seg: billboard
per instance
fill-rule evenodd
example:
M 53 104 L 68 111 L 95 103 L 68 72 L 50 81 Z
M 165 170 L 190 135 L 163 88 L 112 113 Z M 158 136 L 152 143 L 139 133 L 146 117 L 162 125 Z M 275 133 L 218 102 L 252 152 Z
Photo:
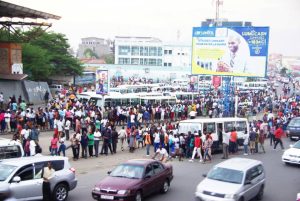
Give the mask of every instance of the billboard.
M 96 94 L 108 94 L 109 81 L 108 74 L 108 70 L 96 70 Z
M 193 30 L 192 53 L 192 74 L 218 75 L 229 76 L 242 76 L 265 77 L 266 73 L 268 51 L 269 31 L 269 27 L 194 27 Z

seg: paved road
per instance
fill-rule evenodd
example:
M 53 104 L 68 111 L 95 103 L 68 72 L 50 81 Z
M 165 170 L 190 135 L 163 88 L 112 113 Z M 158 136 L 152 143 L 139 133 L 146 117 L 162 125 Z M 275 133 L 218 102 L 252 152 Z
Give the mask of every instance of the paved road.
M 281 156 L 283 152 L 282 150 L 272 150 L 268 144 L 267 147 L 267 154 L 255 154 L 247 157 L 263 161 L 266 170 L 267 178 L 265 192 L 264 201 L 291 201 L 296 200 L 296 195 L 300 190 L 300 181 L 299 166 L 287 166 L 281 162 Z M 186 160 L 183 162 L 174 161 L 172 162 L 174 169 L 174 179 L 171 185 L 171 189 L 167 194 L 163 195 L 160 194 L 154 195 L 146 199 L 146 201 L 180 201 L 195 200 L 193 195 L 197 184 L 203 179 L 202 174 L 207 173 L 210 168 L 215 164 L 222 161 L 220 154 L 214 156 L 214 161 L 210 164 L 201 164 L 197 162 L 190 163 Z M 106 172 L 112 168 L 108 167 L 106 168 L 101 168 L 87 172 L 82 172 L 78 174 L 79 183 L 77 188 L 69 194 L 69 200 L 76 201 L 87 200 L 85 201 L 93 200 L 91 197 L 91 190 L 94 184 L 106 176 Z M 287 139 L 285 139 L 285 147 L 292 143 Z M 245 157 L 241 155 L 237 157 Z M 137 154 L 141 156 L 138 152 Z

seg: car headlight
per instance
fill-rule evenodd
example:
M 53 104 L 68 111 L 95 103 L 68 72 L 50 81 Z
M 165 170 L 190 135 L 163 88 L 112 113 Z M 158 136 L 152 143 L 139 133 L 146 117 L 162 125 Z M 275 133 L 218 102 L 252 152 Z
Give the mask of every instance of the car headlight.
M 128 190 L 118 190 L 117 194 L 123 195 L 128 194 L 131 192 Z
M 236 199 L 237 197 L 237 195 L 235 194 L 226 194 L 224 198 L 232 199 Z
M 94 191 L 100 192 L 101 189 L 98 187 L 94 187 L 93 190 Z

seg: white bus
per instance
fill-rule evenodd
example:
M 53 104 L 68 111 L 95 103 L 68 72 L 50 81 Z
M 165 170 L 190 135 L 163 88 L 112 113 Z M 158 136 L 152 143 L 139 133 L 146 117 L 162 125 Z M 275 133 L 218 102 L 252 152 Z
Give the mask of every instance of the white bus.
M 200 130 L 202 134 L 206 133 L 207 132 L 211 132 L 212 134 L 213 141 L 213 145 L 212 149 L 216 151 L 217 150 L 222 150 L 222 134 L 221 136 L 219 131 L 218 133 L 219 128 L 223 133 L 230 133 L 234 127 L 236 130 L 238 137 L 238 143 L 241 147 L 243 144 L 243 137 L 245 133 L 249 133 L 249 124 L 247 119 L 245 118 L 210 118 L 208 119 L 196 119 L 184 120 L 179 122 L 179 128 L 178 133 L 180 134 L 182 133 L 187 134 L 189 131 L 194 134 L 194 130 L 198 132 Z M 203 139 L 206 136 L 202 135 Z
M 142 96 L 144 97 L 140 97 L 140 104 L 143 105 L 151 104 L 151 105 L 155 104 L 164 105 L 162 104 L 172 105 L 176 104 L 177 100 L 176 97 L 172 96 Z
M 123 94 L 128 93 L 134 93 L 147 92 L 152 91 L 150 90 L 154 87 L 158 87 L 161 85 L 157 84 L 139 84 L 137 85 L 120 85 L 114 88 L 111 88 L 110 91 L 113 92 L 119 92 Z
M 126 94 L 114 93 L 110 93 L 107 95 L 101 95 L 94 93 L 95 94 L 91 95 L 90 101 L 94 103 L 95 105 L 100 107 L 125 106 L 130 106 L 128 105 L 134 106 L 140 103 L 140 100 L 138 96 L 133 94 Z

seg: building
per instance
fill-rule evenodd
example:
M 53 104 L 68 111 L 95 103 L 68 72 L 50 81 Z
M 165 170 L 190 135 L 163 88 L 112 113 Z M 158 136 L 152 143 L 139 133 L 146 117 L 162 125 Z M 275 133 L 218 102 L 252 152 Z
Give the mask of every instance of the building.
M 88 37 L 86 38 L 81 38 L 82 42 L 79 46 L 77 53 L 77 57 L 80 59 L 89 58 L 99 59 L 108 54 L 112 53 L 112 51 L 113 43 L 109 40 L 108 40 L 101 38 L 92 37 Z
M 156 38 L 150 37 L 127 37 L 115 36 L 115 64 L 127 65 L 131 65 L 154 66 L 162 66 L 163 53 L 162 52 L 162 41 Z
M 186 44 L 177 42 L 173 42 L 175 43 L 165 43 L 163 46 L 163 66 L 166 67 L 176 66 L 185 67 L 190 69 L 191 67 L 191 54 L 192 50 L 191 45 Z

